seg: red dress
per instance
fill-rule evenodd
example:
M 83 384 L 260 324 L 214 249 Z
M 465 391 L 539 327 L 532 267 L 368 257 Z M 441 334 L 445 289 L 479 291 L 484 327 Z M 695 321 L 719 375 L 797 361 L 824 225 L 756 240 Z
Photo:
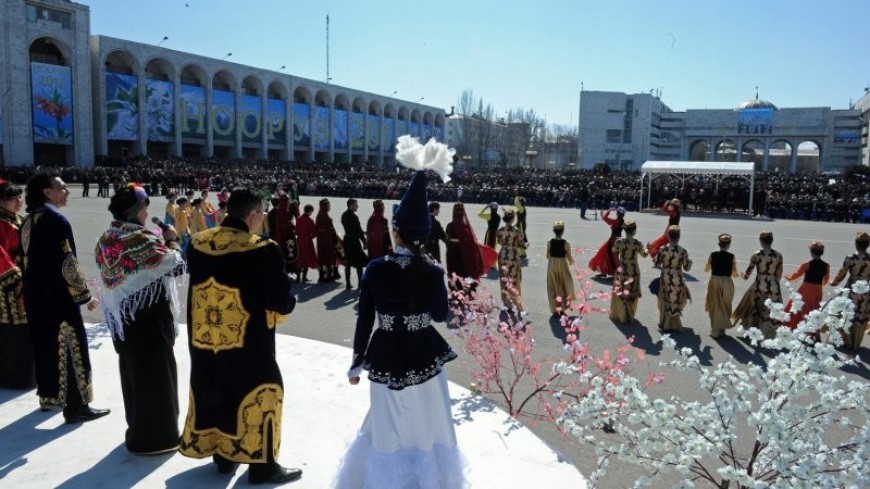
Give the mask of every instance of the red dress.
M 384 216 L 384 208 L 374 209 L 374 211 L 367 222 L 366 233 L 366 237 L 368 256 L 370 260 L 389 254 L 392 249 L 387 220 Z
M 299 259 L 297 266 L 301 269 L 306 268 L 317 268 L 317 257 L 313 241 L 315 236 L 315 225 L 309 214 L 305 214 L 297 218 L 296 231 L 298 239 Z
M 797 291 L 802 297 L 804 304 L 800 311 L 791 313 L 791 317 L 787 325 L 793 331 L 809 312 L 820 308 L 822 297 L 822 287 L 829 282 L 829 276 L 830 268 L 828 264 L 820 259 L 814 259 L 800 265 L 797 271 L 785 277 L 790 282 L 804 276 L 804 281 L 800 286 Z M 787 304 L 784 310 L 790 313 L 793 305 L 791 299 Z
M 609 210 L 602 215 L 603 221 L 611 227 L 611 235 L 605 243 L 604 242 L 597 252 L 590 260 L 588 265 L 590 269 L 604 275 L 613 275 L 617 267 L 618 259 L 618 255 L 613 252 L 613 246 L 617 240 L 621 237 L 622 231 L 622 221 L 618 219 L 609 218 Z
M 669 243 L 668 232 L 668 228 L 673 225 L 679 225 L 680 219 L 680 213 L 678 209 L 672 206 L 670 202 L 666 202 L 661 209 L 663 213 L 669 216 L 668 224 L 665 229 L 663 234 L 648 244 L 648 251 L 651 258 L 655 260 L 656 255 L 659 248 Z

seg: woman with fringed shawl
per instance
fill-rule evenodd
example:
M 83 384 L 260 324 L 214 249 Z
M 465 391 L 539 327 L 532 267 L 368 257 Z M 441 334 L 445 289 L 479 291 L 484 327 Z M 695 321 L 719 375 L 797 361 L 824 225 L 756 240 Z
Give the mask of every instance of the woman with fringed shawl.
M 340 467 L 333 486 L 338 489 L 387 488 L 428 488 L 459 489 L 465 487 L 464 462 L 457 443 L 444 364 L 457 358 L 457 354 L 435 329 L 431 322 L 444 322 L 448 316 L 448 301 L 443 268 L 430 259 L 424 248 L 432 228 L 427 205 L 426 168 L 435 171 L 446 181 L 450 171 L 453 151 L 432 139 L 424 147 L 414 138 L 401 136 L 396 151 L 397 159 L 404 165 L 417 170 L 400 203 L 394 209 L 392 220 L 395 252 L 369 262 L 362 280 L 351 367 L 348 373 L 350 384 L 358 384 L 362 370 L 368 370 L 371 406 Z
M 179 314 L 176 277 L 184 273 L 184 264 L 175 228 L 167 228 L 162 239 L 144 227 L 148 214 L 149 199 L 141 187 L 130 185 L 116 192 L 108 206 L 114 220 L 99 239 L 94 255 L 101 275 L 103 289 L 101 304 L 118 355 L 122 390 L 128 427 L 125 437 L 126 449 L 137 454 L 153 454 L 173 451 L 178 448 L 179 439 L 178 420 L 177 371 L 173 348 L 176 336 L 176 319 Z

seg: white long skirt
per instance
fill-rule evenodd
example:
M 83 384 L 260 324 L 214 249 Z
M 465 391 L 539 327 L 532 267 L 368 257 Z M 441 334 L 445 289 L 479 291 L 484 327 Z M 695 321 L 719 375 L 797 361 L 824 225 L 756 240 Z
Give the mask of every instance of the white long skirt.
M 400 390 L 391 390 L 379 383 L 370 383 L 371 406 L 356 438 L 350 446 L 340 466 L 333 485 L 339 489 L 457 489 L 469 486 L 464 477 L 465 462 L 457 444 L 445 371 L 443 371 L 435 377 L 423 383 Z

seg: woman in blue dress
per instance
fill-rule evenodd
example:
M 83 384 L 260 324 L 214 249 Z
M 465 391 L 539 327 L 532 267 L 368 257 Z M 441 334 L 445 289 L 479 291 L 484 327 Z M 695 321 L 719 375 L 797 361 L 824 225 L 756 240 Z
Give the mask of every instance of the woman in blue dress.
M 339 488 L 460 488 L 466 486 L 463 470 L 464 462 L 457 445 L 444 365 L 458 356 L 430 323 L 445 321 L 449 313 L 444 270 L 426 255 L 425 246 L 431 227 L 427 204 L 425 171 L 417 171 L 401 202 L 393 211 L 393 239 L 396 245 L 395 252 L 369 262 L 362 279 L 352 364 L 348 374 L 351 385 L 357 385 L 362 369 L 369 370 L 371 406 L 355 439 L 349 448 L 336 477 L 335 486 Z M 398 139 L 397 160 L 417 170 L 433 169 L 437 172 L 452 160 L 452 151 L 433 139 L 424 147 L 415 139 L 405 136 Z M 423 160 L 423 154 L 436 156 L 430 160 Z M 442 170 L 442 179 L 450 172 Z

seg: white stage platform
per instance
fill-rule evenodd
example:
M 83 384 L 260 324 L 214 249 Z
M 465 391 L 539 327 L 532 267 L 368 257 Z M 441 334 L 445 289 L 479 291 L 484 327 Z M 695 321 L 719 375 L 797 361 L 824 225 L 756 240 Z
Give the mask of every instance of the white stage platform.
M 60 411 L 40 412 L 34 390 L 28 392 L 0 390 L 0 486 L 20 488 L 149 488 L 166 487 L 179 488 L 247 486 L 247 468 L 241 465 L 233 477 L 219 475 L 209 459 L 195 460 L 176 454 L 148 457 L 135 456 L 126 451 L 123 441 L 126 428 L 116 355 L 106 330 L 99 325 L 90 325 L 89 330 L 95 394 L 94 407 L 112 409 L 110 416 L 88 423 L 67 426 Z M 285 486 L 294 488 L 321 489 L 329 488 L 338 463 L 368 410 L 368 385 L 365 379 L 357 386 L 350 386 L 345 376 L 351 353 L 349 348 L 278 334 L 278 356 L 285 383 L 283 430 L 280 460 L 282 464 L 303 469 L 303 479 Z M 467 476 L 473 488 L 491 488 L 566 487 L 586 489 L 586 480 L 576 469 L 534 435 L 488 401 L 452 383 L 450 389 L 459 444 L 468 461 Z M 189 364 L 185 331 L 182 327 L 175 347 L 179 373 L 180 427 L 187 412 Z

